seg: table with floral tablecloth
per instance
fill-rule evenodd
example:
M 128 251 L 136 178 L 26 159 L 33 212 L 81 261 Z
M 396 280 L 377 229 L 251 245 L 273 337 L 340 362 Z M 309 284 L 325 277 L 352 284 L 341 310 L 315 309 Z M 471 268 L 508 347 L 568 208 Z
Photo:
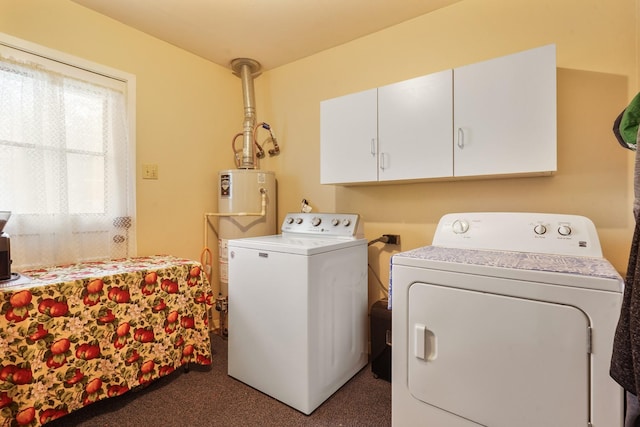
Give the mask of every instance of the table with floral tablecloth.
M 85 263 L 22 272 L 26 279 L 0 284 L 0 426 L 24 425 L 37 426 L 102 399 L 119 395 L 166 375 L 188 363 L 211 365 L 211 351 L 208 322 L 208 309 L 212 302 L 211 288 L 199 262 L 169 256 L 154 256 Z

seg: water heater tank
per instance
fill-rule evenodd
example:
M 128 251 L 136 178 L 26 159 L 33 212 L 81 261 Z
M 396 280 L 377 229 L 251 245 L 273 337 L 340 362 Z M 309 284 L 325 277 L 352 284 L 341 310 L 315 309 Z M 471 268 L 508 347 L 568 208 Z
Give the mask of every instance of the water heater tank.
M 253 169 L 235 169 L 219 171 L 218 210 L 222 215 L 228 212 L 229 216 L 220 216 L 218 231 L 220 271 L 220 291 L 224 296 L 228 295 L 228 253 L 227 244 L 228 240 L 242 238 L 277 234 L 276 225 L 276 186 L 275 173 Z M 260 213 L 262 209 L 263 196 L 266 202 L 265 215 L 243 215 L 247 213 Z

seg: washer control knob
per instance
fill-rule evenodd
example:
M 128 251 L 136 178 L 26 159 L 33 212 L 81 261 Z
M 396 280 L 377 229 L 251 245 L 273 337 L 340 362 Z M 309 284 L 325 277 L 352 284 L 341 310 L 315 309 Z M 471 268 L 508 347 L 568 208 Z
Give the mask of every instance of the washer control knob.
M 295 223 L 297 224 L 301 224 L 303 221 L 303 219 L 299 217 L 295 219 Z
M 334 226 L 338 226 L 340 223 L 339 219 L 335 218 L 334 217 L 331 221 L 331 224 Z
M 558 227 L 558 233 L 562 236 L 567 236 L 571 235 L 572 231 L 571 227 L 568 225 L 562 225 Z
M 547 228 L 542 224 L 539 224 L 535 226 L 534 229 L 535 234 L 539 235 L 543 235 L 547 232 Z
M 286 223 L 289 224 L 293 224 L 294 220 L 292 217 L 287 217 L 286 219 Z
M 463 234 L 467 232 L 469 228 L 469 225 L 467 221 L 463 220 L 455 220 L 452 224 L 452 229 L 455 234 Z
M 342 222 L 342 224 L 346 227 L 350 226 L 351 224 L 351 220 L 347 219 L 344 219 Z
M 319 226 L 320 225 L 322 221 L 321 218 L 317 217 L 313 217 L 311 221 L 312 225 L 315 227 Z

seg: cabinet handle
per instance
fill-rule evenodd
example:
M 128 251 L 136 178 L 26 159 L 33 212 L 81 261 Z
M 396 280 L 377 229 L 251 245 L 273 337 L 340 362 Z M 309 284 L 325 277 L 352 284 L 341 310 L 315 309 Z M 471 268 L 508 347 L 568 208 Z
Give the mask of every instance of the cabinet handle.
M 375 138 L 371 138 L 370 153 L 373 157 L 374 156 L 376 155 L 376 151 Z
M 381 170 L 385 170 L 385 158 L 386 154 L 384 153 L 380 153 L 380 168 Z
M 457 133 L 457 146 L 461 149 L 465 148 L 464 147 L 464 132 L 462 128 L 458 128 Z

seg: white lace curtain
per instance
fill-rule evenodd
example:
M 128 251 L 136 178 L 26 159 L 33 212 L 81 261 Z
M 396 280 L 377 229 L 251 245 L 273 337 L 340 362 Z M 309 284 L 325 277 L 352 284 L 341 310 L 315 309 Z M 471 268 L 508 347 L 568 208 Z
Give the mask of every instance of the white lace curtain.
M 12 211 L 11 217 L 5 228 L 11 239 L 12 271 L 44 266 L 135 255 L 135 201 L 132 175 L 134 170 L 128 133 L 126 91 L 126 83 L 65 65 L 53 71 L 38 59 L 36 63 L 11 60 L 0 51 L 0 211 Z

